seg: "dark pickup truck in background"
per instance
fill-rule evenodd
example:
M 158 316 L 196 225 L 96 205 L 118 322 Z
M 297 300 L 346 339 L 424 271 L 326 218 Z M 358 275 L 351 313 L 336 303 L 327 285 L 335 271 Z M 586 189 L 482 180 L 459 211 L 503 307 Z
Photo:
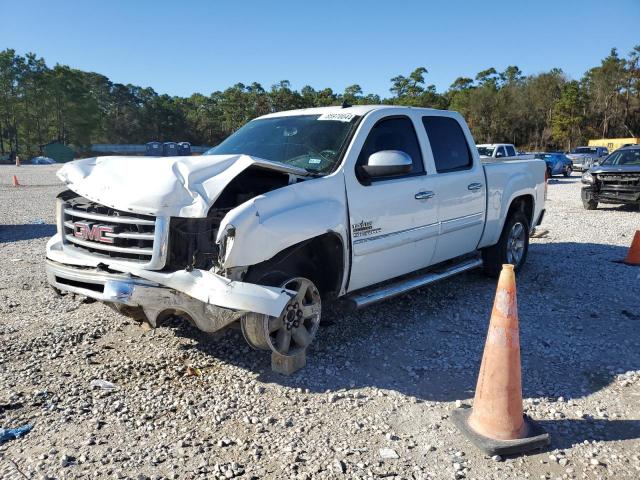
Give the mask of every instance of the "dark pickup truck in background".
M 635 145 L 618 149 L 602 161 L 600 165 L 590 169 L 582 175 L 582 182 L 586 185 L 582 188 L 581 195 L 584 208 L 588 210 L 595 210 L 599 203 L 624 204 L 632 204 L 640 207 L 640 146 Z

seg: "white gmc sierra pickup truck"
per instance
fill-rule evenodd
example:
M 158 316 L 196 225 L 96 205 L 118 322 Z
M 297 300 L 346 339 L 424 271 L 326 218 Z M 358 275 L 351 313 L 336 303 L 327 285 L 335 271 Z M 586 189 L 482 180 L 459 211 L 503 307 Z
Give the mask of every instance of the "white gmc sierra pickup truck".
M 482 265 L 488 274 L 497 275 L 503 263 L 512 263 L 518 270 L 526 260 L 530 231 L 543 220 L 545 196 L 545 163 L 541 159 L 482 164 L 471 134 L 462 117 L 456 112 L 394 106 L 356 106 L 298 110 L 271 114 L 253 120 L 203 156 L 175 157 L 103 157 L 78 160 L 64 166 L 57 174 L 68 188 L 57 197 L 58 233 L 47 243 L 47 276 L 54 288 L 104 301 L 125 314 L 156 326 L 166 315 L 177 314 L 189 319 L 200 329 L 209 333 L 239 323 L 250 345 L 289 356 L 304 350 L 312 341 L 320 323 L 322 302 L 342 297 L 352 307 L 361 307 Z

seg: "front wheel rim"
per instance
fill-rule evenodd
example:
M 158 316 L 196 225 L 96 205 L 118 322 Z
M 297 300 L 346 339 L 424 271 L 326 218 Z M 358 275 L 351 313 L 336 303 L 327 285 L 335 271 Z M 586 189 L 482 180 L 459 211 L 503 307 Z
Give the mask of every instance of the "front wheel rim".
M 282 283 L 281 287 L 294 293 L 280 315 L 276 317 L 261 314 L 249 313 L 241 321 L 242 330 L 246 340 L 252 347 L 263 350 L 270 350 L 281 355 L 292 356 L 304 350 L 310 345 L 318 330 L 321 317 L 321 298 L 317 287 L 308 279 L 296 277 Z
M 526 246 L 526 227 L 520 222 L 516 222 L 511 229 L 507 241 L 507 263 L 517 266 L 519 265 L 523 258 Z

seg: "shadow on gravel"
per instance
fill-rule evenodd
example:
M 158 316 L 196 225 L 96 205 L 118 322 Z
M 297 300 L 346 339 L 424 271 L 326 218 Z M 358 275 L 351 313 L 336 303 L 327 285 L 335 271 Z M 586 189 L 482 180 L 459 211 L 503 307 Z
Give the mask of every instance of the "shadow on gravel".
M 640 438 L 640 420 L 616 420 L 594 419 L 583 420 L 569 419 L 562 420 L 544 420 L 536 421 L 539 425 L 549 433 L 551 437 L 551 444 L 546 450 L 570 448 L 574 444 L 581 443 L 586 440 L 590 441 L 618 441 L 631 440 Z
M 180 322 L 172 322 L 175 335 L 194 340 L 181 348 L 198 350 L 206 355 L 257 373 L 258 381 L 296 388 L 305 388 L 316 393 L 370 387 L 393 391 L 422 400 L 445 402 L 473 398 L 492 303 L 495 293 L 495 280 L 486 278 L 477 270 L 356 312 L 348 312 L 332 307 L 324 314 L 318 337 L 308 355 L 307 367 L 288 378 L 271 372 L 269 352 L 250 350 L 245 344 L 241 331 L 231 330 L 212 337 Z M 640 369 L 640 352 L 637 347 L 640 324 L 640 299 L 628 291 L 640 269 L 613 262 L 625 257 L 627 247 L 587 243 L 552 243 L 532 242 L 530 250 L 530 263 L 518 276 L 518 283 L 524 396 L 534 398 L 545 397 L 552 401 L 561 396 L 568 400 L 588 396 L 610 385 L 619 374 Z M 589 259 L 592 269 L 585 268 L 585 258 Z
M 56 226 L 53 224 L 25 224 L 23 225 L 0 225 L 0 243 L 5 243 L 49 237 L 53 236 L 56 232 Z
M 551 185 L 556 184 L 572 184 L 579 183 L 581 179 L 579 178 L 581 177 L 553 177 L 547 182 Z

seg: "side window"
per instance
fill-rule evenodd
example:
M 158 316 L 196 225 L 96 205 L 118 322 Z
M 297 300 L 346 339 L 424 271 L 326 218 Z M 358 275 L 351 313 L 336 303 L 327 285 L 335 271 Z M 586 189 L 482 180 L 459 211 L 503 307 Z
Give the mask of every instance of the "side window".
M 457 121 L 453 118 L 441 116 L 427 116 L 421 118 L 428 137 L 434 157 L 436 169 L 439 173 L 463 170 L 471 168 L 473 161 L 467 142 L 462 129 Z
M 512 157 L 512 156 L 516 156 L 515 148 L 513 146 L 509 145 L 506 147 L 507 156 Z
M 387 150 L 398 150 L 403 152 L 410 156 L 413 162 L 411 171 L 405 176 L 420 174 L 425 172 L 420 146 L 417 137 L 412 121 L 407 117 L 392 117 L 378 121 L 369 133 L 358 158 L 357 166 L 366 165 L 370 155 L 377 152 Z
M 504 157 L 507 155 L 503 146 L 499 146 L 496 153 L 496 158 L 499 158 Z

